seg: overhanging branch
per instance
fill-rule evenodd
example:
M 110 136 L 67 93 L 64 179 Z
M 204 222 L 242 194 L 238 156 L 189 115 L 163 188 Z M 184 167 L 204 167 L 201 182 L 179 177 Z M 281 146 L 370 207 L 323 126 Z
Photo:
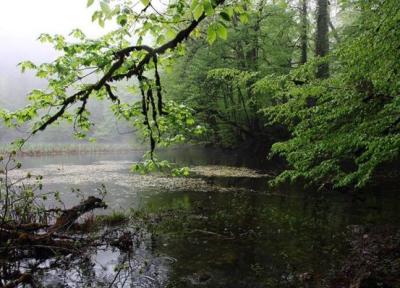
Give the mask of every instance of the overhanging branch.
M 81 107 L 85 109 L 87 100 L 93 91 L 98 91 L 104 87 L 105 87 L 111 99 L 116 100 L 114 95 L 112 93 L 108 83 L 125 79 L 129 79 L 134 76 L 139 77 L 142 75 L 145 65 L 149 64 L 152 59 L 157 59 L 157 55 L 164 54 L 167 50 L 176 48 L 181 43 L 188 38 L 192 31 L 198 26 L 200 22 L 206 18 L 204 12 L 198 20 L 193 20 L 188 27 L 182 30 L 170 41 L 154 49 L 148 46 L 144 45 L 133 46 L 125 48 L 114 53 L 116 59 L 110 68 L 99 81 L 94 84 L 90 85 L 85 88 L 66 98 L 59 106 L 59 110 L 42 123 L 39 127 L 33 130 L 32 134 L 34 134 L 45 129 L 64 115 L 67 109 L 77 102 L 81 101 L 83 104 Z M 133 51 L 145 51 L 146 53 L 139 63 L 132 64 L 132 65 L 126 73 L 114 75 L 117 70 L 124 64 L 126 59 Z M 161 91 L 160 86 L 160 81 L 156 77 L 157 92 Z M 224 0 L 220 0 L 216 2 L 215 6 L 223 4 Z M 158 103 L 159 114 L 162 115 L 161 103 Z M 158 92 L 159 100 L 161 102 L 161 96 Z

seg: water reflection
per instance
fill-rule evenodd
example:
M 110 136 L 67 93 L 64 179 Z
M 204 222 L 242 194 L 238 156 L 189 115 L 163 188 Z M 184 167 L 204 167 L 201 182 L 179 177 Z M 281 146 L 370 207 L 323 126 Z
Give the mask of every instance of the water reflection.
M 354 214 L 350 208 L 355 203 L 334 202 L 331 196 L 320 195 L 308 196 L 303 198 L 298 195 L 276 196 L 266 195 L 262 193 L 234 193 L 229 195 L 208 193 L 202 194 L 188 191 L 184 196 L 180 193 L 154 196 L 148 204 L 149 209 L 169 210 L 172 206 L 178 217 L 173 213 L 161 213 L 163 219 L 153 227 L 162 242 L 168 245 L 158 245 L 158 250 L 180 260 L 172 266 L 171 282 L 177 287 L 189 287 L 201 284 L 207 287 L 301 287 L 309 285 L 316 287 L 336 287 L 331 284 L 347 259 L 349 251 L 348 243 L 352 238 L 349 229 L 353 223 L 367 224 L 371 217 L 371 213 L 368 208 L 363 209 L 359 207 Z M 399 218 L 393 211 L 383 210 L 374 217 L 375 224 L 398 223 Z
M 29 169 L 38 169 L 45 174 L 46 188 L 64 191 L 64 200 L 70 203 L 75 202 L 68 192 L 72 183 L 87 194 L 93 193 L 101 183 L 105 183 L 109 192 L 106 201 L 111 205 L 111 209 L 135 209 L 135 217 L 126 228 L 136 236 L 135 245 L 130 254 L 106 245 L 87 252 L 86 257 L 79 257 L 68 267 L 62 266 L 44 271 L 41 278 L 47 287 L 124 287 L 320 287 L 339 287 L 331 284 L 349 256 L 349 242 L 352 238 L 351 227 L 380 226 L 390 224 L 398 228 L 400 217 L 397 210 L 399 193 L 389 193 L 384 196 L 375 190 L 362 197 L 336 193 L 332 195 L 294 189 L 271 193 L 267 189 L 265 172 L 250 170 L 223 170 L 209 165 L 243 165 L 243 160 L 217 150 L 190 150 L 170 152 L 164 155 L 174 161 L 197 167 L 198 174 L 186 179 L 173 179 L 162 176 L 135 176 L 128 173 L 130 162 L 126 161 L 128 155 L 91 155 L 75 157 L 31 158 L 24 161 Z M 216 174 L 209 173 L 216 169 L 220 169 Z
M 171 262 L 171 258 L 154 254 L 151 247 L 151 240 L 150 235 L 143 228 L 130 232 L 132 236 L 128 239 L 133 242 L 133 246 L 128 249 L 123 249 L 114 244 L 112 239 L 117 239 L 120 241 L 122 233 L 128 233 L 129 229 L 125 228 L 123 232 L 119 228 L 114 231 L 108 231 L 106 234 L 108 239 L 102 241 L 107 244 L 96 246 L 92 246 L 86 250 L 81 249 L 78 254 L 72 253 L 65 257 L 53 257 L 44 261 L 33 258 L 24 260 L 24 262 L 19 262 L 19 265 L 26 263 L 25 271 L 33 272 L 36 287 L 145 287 L 165 287 L 168 279 L 168 272 Z

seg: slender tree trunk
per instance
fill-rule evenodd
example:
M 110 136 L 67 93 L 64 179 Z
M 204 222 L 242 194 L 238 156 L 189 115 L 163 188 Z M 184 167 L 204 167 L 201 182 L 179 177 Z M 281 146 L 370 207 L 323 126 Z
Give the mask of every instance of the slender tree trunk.
M 328 35 L 329 31 L 329 17 L 328 4 L 328 0 L 317 0 L 317 17 L 316 40 L 316 45 L 315 54 L 319 57 L 323 57 L 327 55 L 329 51 L 329 39 Z M 319 65 L 317 72 L 317 78 L 325 78 L 329 77 L 329 64 L 327 63 Z
M 247 67 L 246 54 L 243 49 L 243 45 L 244 46 L 241 40 L 237 40 L 236 43 L 236 48 L 234 48 L 234 50 L 236 53 L 236 55 L 237 59 L 241 66 L 242 67 L 246 68 Z M 238 17 L 234 16 L 233 19 L 232 23 L 234 28 L 236 29 L 239 25 L 238 21 L 239 23 Z
M 300 38 L 301 42 L 301 55 L 300 64 L 304 64 L 307 62 L 308 56 L 307 50 L 308 46 L 308 17 L 307 19 L 308 13 L 308 9 L 307 4 L 308 6 L 308 0 L 300 0 L 301 4 L 301 34 Z
M 250 58 L 252 62 L 251 64 L 256 72 L 258 68 L 258 63 L 259 51 L 260 47 L 259 46 L 260 29 L 262 18 L 263 20 L 263 11 L 266 5 L 265 0 L 261 0 L 258 4 L 258 6 L 255 23 L 253 29 L 254 35 L 253 39 L 252 48 L 250 52 Z

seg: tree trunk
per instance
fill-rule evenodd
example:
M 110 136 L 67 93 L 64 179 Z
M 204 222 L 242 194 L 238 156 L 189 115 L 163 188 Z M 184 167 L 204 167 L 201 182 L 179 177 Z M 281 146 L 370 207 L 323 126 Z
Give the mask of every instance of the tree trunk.
M 316 39 L 316 44 L 315 53 L 317 57 L 323 57 L 327 55 L 329 51 L 329 39 L 328 35 L 329 31 L 329 21 L 328 4 L 328 0 L 317 0 L 317 16 Z M 325 78 L 329 77 L 329 63 L 323 63 L 318 66 L 317 71 L 317 78 Z
M 254 33 L 252 46 L 249 57 L 251 63 L 249 63 L 249 67 L 253 67 L 254 71 L 258 71 L 258 66 L 259 48 L 260 50 L 259 44 L 260 30 L 261 26 L 261 22 L 263 18 L 263 13 L 265 6 L 266 5 L 265 0 L 261 0 L 258 4 L 258 5 L 255 22 L 253 28 L 253 33 Z
M 301 65 L 306 63 L 308 58 L 307 50 L 308 46 L 308 17 L 307 19 L 308 13 L 308 9 L 307 4 L 308 6 L 308 0 L 300 0 L 301 4 L 301 16 L 300 14 L 301 22 L 301 33 L 300 37 L 301 43 L 301 56 L 300 63 Z

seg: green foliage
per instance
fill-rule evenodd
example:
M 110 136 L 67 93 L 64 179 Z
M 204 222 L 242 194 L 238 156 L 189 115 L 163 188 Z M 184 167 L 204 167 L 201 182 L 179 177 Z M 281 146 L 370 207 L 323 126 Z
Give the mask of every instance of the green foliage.
M 169 161 L 160 159 L 155 155 L 149 152 L 142 156 L 144 160 L 136 163 L 132 165 L 131 170 L 132 172 L 142 174 L 147 174 L 155 172 L 161 172 L 165 174 L 168 174 L 174 177 L 184 177 L 190 175 L 190 171 L 189 167 L 181 167 L 174 163 L 170 163 Z
M 42 176 L 38 175 L 33 175 L 28 173 L 17 178 L 10 176 L 22 167 L 22 164 L 15 159 L 16 153 L 14 150 L 10 153 L 0 154 L 0 219 L 1 225 L 13 225 L 30 224 L 36 222 L 36 221 L 47 225 L 48 218 L 52 215 L 46 210 L 45 204 L 49 197 L 58 204 L 62 204 L 59 193 L 57 192 L 42 192 Z
M 12 112 L 0 109 L 0 116 L 8 127 L 15 127 L 28 123 L 32 124 L 32 134 L 46 129 L 50 125 L 65 122 L 73 124 L 75 137 L 82 139 L 93 133 L 93 118 L 88 107 L 88 102 L 94 99 L 101 100 L 110 99 L 113 103 L 112 107 L 116 117 L 125 119 L 149 140 L 152 154 L 157 144 L 165 146 L 190 140 L 204 133 L 204 127 L 197 125 L 192 112 L 186 106 L 162 101 L 163 88 L 159 70 L 165 63 L 169 63 L 172 50 L 176 49 L 178 54 L 182 54 L 186 51 L 183 42 L 192 33 L 196 36 L 198 23 L 208 17 L 208 23 L 212 34 L 210 42 L 214 42 L 216 37 L 227 40 L 227 30 L 223 21 L 233 16 L 234 10 L 237 16 L 245 13 L 242 7 L 247 1 L 234 1 L 225 6 L 223 1 L 198 0 L 188 1 L 180 0 L 168 3 L 161 13 L 148 0 L 138 3 L 139 8 L 129 0 L 113 1 L 102 1 L 87 0 L 87 6 L 94 6 L 96 10 L 91 19 L 103 27 L 107 21 L 115 21 L 119 24 L 118 28 L 97 39 L 90 39 L 79 29 L 74 29 L 68 36 L 43 34 L 38 37 L 39 42 L 52 44 L 60 56 L 50 63 L 37 64 L 27 61 L 20 63 L 21 72 L 32 70 L 38 78 L 46 79 L 48 84 L 46 89 L 32 91 L 28 96 L 30 104 L 22 109 Z M 131 98 L 142 100 L 135 103 L 131 99 L 127 100 L 120 97 L 120 84 L 132 78 L 130 85 Z M 154 48 L 144 44 L 144 39 L 154 38 Z
M 205 46 L 200 39 L 190 45 L 191 53 L 179 60 L 174 66 L 174 72 L 167 87 L 168 95 L 193 107 L 199 120 L 208 124 L 207 141 L 225 146 L 237 146 L 250 138 L 265 142 L 263 135 L 267 134 L 269 139 L 279 139 L 280 135 L 274 135 L 273 127 L 284 126 L 290 130 L 291 137 L 288 141 L 275 143 L 272 148 L 272 155 L 280 155 L 288 161 L 290 167 L 276 178 L 273 183 L 302 180 L 311 185 L 332 184 L 336 187 L 362 187 L 371 181 L 382 166 L 399 158 L 399 74 L 398 25 L 399 11 L 394 0 L 384 2 L 372 0 L 368 1 L 342 1 L 344 25 L 339 29 L 341 42 L 325 59 L 311 59 L 307 64 L 293 70 L 290 61 L 299 56 L 292 45 L 299 29 L 293 18 L 294 12 L 280 2 L 274 5 L 256 6 L 247 6 L 240 17 L 250 16 L 248 24 L 232 23 L 228 24 L 229 38 L 224 44 L 215 43 L 212 47 Z M 325 80 L 317 79 L 315 75 L 318 66 L 324 63 L 330 63 L 332 76 Z M 212 44 L 217 37 L 217 26 L 208 26 L 207 41 Z M 222 18 L 228 20 L 232 15 L 221 14 Z M 346 19 L 347 15 L 352 15 L 352 20 Z
M 248 140 L 252 141 L 256 138 L 263 138 L 264 118 L 257 112 L 262 108 L 271 104 L 272 96 L 265 93 L 253 86 L 256 81 L 266 75 L 281 75 L 289 70 L 291 58 L 295 55 L 295 49 L 291 48 L 296 30 L 293 11 L 276 4 L 267 4 L 261 1 L 252 3 L 245 7 L 234 7 L 220 12 L 221 21 L 210 24 L 205 32 L 205 40 L 201 37 L 190 43 L 187 54 L 177 60 L 172 66 L 171 73 L 167 74 L 166 88 L 167 96 L 194 108 L 198 121 L 208 124 L 208 132 L 204 136 L 204 141 L 220 144 L 225 147 L 235 147 Z M 232 19 L 246 18 L 249 23 L 242 23 L 238 21 L 227 22 Z M 218 37 L 227 40 L 223 42 L 214 42 Z M 205 45 L 208 41 L 212 46 Z
M 350 186 L 363 187 L 376 176 L 376 171 L 384 164 L 398 159 L 400 146 L 399 121 L 400 104 L 399 97 L 400 88 L 398 80 L 400 70 L 398 43 L 400 36 L 398 26 L 399 11 L 396 1 L 367 1 L 358 1 L 352 4 L 363 10 L 356 22 L 358 29 L 348 36 L 340 48 L 333 52 L 330 58 L 318 61 L 329 61 L 335 68 L 335 72 L 328 80 L 318 80 L 313 77 L 317 61 L 311 62 L 289 75 L 283 85 L 275 94 L 278 105 L 266 108 L 263 111 L 271 123 L 284 123 L 291 129 L 292 137 L 289 141 L 273 144 L 272 153 L 282 155 L 289 163 L 291 167 L 275 179 L 274 183 L 302 179 L 311 184 L 332 184 L 336 187 Z M 294 80 L 305 81 L 304 85 L 296 86 Z
M 157 122 L 153 119 L 146 122 L 140 117 L 142 113 L 141 103 L 135 103 L 131 105 L 127 103 L 113 105 L 113 110 L 117 118 L 123 118 L 129 121 L 132 121 L 132 125 L 140 131 L 141 131 L 144 138 L 147 139 L 151 133 L 153 138 L 160 147 L 169 147 L 170 145 L 188 142 L 195 140 L 203 134 L 206 130 L 204 126 L 196 125 L 196 120 L 193 115 L 194 111 L 186 106 L 170 100 L 164 103 L 164 114 L 157 118 Z
M 116 21 L 118 28 L 98 39 L 88 39 L 80 29 L 73 30 L 69 36 L 42 34 L 39 38 L 40 42 L 51 43 L 60 56 L 51 63 L 36 64 L 29 61 L 20 62 L 21 72 L 33 70 L 37 77 L 48 80 L 48 88 L 41 90 L 34 90 L 28 95 L 30 105 L 13 113 L 0 108 L 0 116 L 7 126 L 14 127 L 31 123 L 34 133 L 46 129 L 48 125 L 64 121 L 72 123 L 77 137 L 93 136 L 93 117 L 86 105 L 91 99 L 111 100 L 112 112 L 117 119 L 123 119 L 150 141 L 150 151 L 143 162 L 134 166 L 133 171 L 146 172 L 155 170 L 168 171 L 174 175 L 188 175 L 188 170 L 157 159 L 153 153 L 156 145 L 164 147 L 189 141 L 218 143 L 226 147 L 237 147 L 247 141 L 260 142 L 266 146 L 283 137 L 272 130 L 283 125 L 291 132 L 290 140 L 274 143 L 271 155 L 280 155 L 288 161 L 290 167 L 276 178 L 273 182 L 304 180 L 310 184 L 359 187 L 366 185 L 383 165 L 398 159 L 400 143 L 399 58 L 399 8 L 396 0 L 341 1 L 343 18 L 338 47 L 323 59 L 313 59 L 299 68 L 295 61 L 300 55 L 297 45 L 299 29 L 297 10 L 283 1 L 234 1 L 230 2 L 203 0 L 169 2 L 162 14 L 155 9 L 149 0 L 140 1 L 135 8 L 130 1 L 87 1 L 87 6 L 96 6 L 92 19 L 101 26 L 110 21 Z M 330 65 L 331 76 L 327 79 L 316 79 L 315 69 L 324 62 Z M 149 38 L 154 39 L 154 49 L 142 43 Z M 121 85 L 129 86 L 126 97 L 121 97 Z M 171 101 L 165 101 L 164 92 Z M 188 44 L 182 42 L 190 36 Z

